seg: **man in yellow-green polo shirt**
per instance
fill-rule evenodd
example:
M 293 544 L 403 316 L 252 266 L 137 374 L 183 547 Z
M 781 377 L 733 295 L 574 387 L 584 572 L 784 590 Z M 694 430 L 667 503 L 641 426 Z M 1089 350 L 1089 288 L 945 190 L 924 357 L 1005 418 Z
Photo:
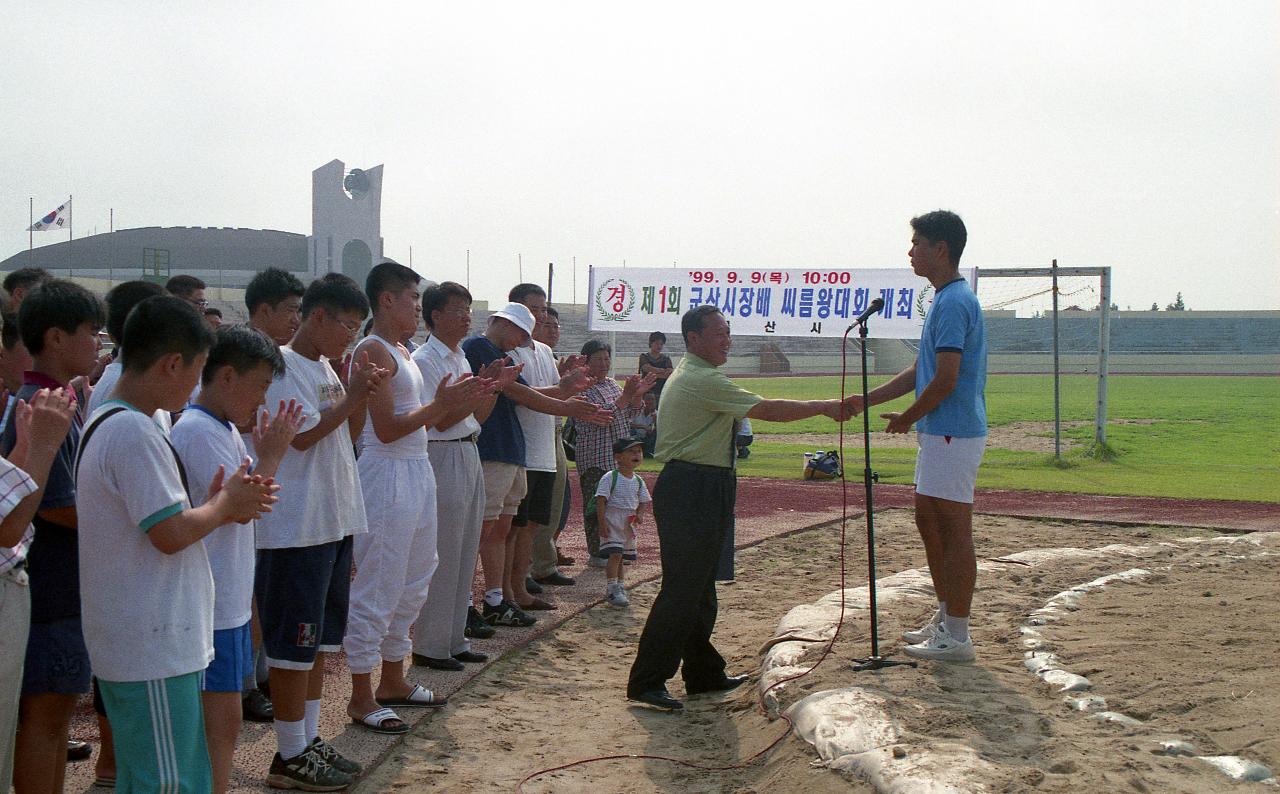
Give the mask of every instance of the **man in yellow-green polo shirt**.
M 666 462 L 653 493 L 653 512 L 661 546 L 662 586 L 647 619 L 629 679 L 626 696 L 634 701 L 665 710 L 680 709 L 684 705 L 667 691 L 666 683 L 682 665 L 687 696 L 726 691 L 741 685 L 747 677 L 726 675 L 725 661 L 710 642 L 717 614 L 715 575 L 719 556 L 732 522 L 736 495 L 734 435 L 736 423 L 744 418 L 785 423 L 824 414 L 839 422 L 856 414 L 854 399 L 802 401 L 765 399 L 736 385 L 718 369 L 726 362 L 731 343 L 729 324 L 715 305 L 702 305 L 683 314 L 682 330 L 687 352 L 668 379 L 659 405 L 657 457 Z

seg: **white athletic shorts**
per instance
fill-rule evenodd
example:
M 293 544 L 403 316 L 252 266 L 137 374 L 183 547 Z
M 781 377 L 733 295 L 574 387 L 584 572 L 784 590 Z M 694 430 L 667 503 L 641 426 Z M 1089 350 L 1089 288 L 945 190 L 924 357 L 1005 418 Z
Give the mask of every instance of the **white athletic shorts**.
M 985 450 L 986 436 L 965 438 L 918 433 L 917 437 L 919 446 L 915 471 L 916 492 L 923 495 L 972 505 L 977 472 Z

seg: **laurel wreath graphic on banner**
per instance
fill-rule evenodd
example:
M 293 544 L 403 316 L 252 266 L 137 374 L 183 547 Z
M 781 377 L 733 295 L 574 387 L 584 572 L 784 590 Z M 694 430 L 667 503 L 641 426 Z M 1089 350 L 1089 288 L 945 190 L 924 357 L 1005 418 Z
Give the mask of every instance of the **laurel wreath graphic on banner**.
M 926 316 L 927 312 L 926 306 L 928 296 L 932 288 L 928 283 L 919 290 L 916 302 L 917 315 L 923 320 Z
M 602 283 L 596 292 L 594 303 L 601 319 L 610 322 L 624 320 L 629 316 L 633 309 L 636 301 L 634 289 L 630 283 L 624 280 L 611 278 Z M 615 282 L 623 287 L 627 298 L 626 308 L 619 312 L 606 308 L 601 296 L 609 286 Z

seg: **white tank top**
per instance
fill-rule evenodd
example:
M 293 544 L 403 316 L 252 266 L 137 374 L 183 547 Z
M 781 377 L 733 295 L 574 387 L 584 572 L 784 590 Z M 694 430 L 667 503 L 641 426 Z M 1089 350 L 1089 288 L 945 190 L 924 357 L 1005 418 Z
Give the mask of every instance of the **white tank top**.
M 375 334 L 371 334 L 356 348 L 357 352 L 369 340 L 375 340 L 385 346 L 397 364 L 397 368 L 388 385 L 392 390 L 395 415 L 402 415 L 422 406 L 423 378 L 418 366 L 395 345 Z M 384 443 L 378 439 L 374 429 L 372 417 L 367 417 L 361 437 L 361 454 L 401 459 L 428 458 L 428 437 L 425 427 L 421 427 L 390 443 Z

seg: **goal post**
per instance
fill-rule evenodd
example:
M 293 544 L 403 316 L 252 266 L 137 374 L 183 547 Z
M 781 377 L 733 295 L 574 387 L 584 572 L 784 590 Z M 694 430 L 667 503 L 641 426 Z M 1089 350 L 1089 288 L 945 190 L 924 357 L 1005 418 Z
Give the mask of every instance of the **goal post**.
M 1060 448 L 1060 422 L 1057 414 L 1059 366 L 1057 323 L 1058 315 L 1059 277 L 1097 278 L 1098 312 L 1097 389 L 1095 405 L 1095 442 L 1101 449 L 1106 443 L 1108 364 L 1110 345 L 1111 267 L 1058 267 L 1055 260 L 1053 267 L 977 268 L 975 290 L 986 280 L 998 278 L 1023 278 L 1050 279 L 1050 288 L 1034 291 L 1024 298 L 1050 292 L 1053 299 L 1052 314 L 1054 321 L 1054 357 L 1053 370 L 1055 387 L 1055 449 Z

